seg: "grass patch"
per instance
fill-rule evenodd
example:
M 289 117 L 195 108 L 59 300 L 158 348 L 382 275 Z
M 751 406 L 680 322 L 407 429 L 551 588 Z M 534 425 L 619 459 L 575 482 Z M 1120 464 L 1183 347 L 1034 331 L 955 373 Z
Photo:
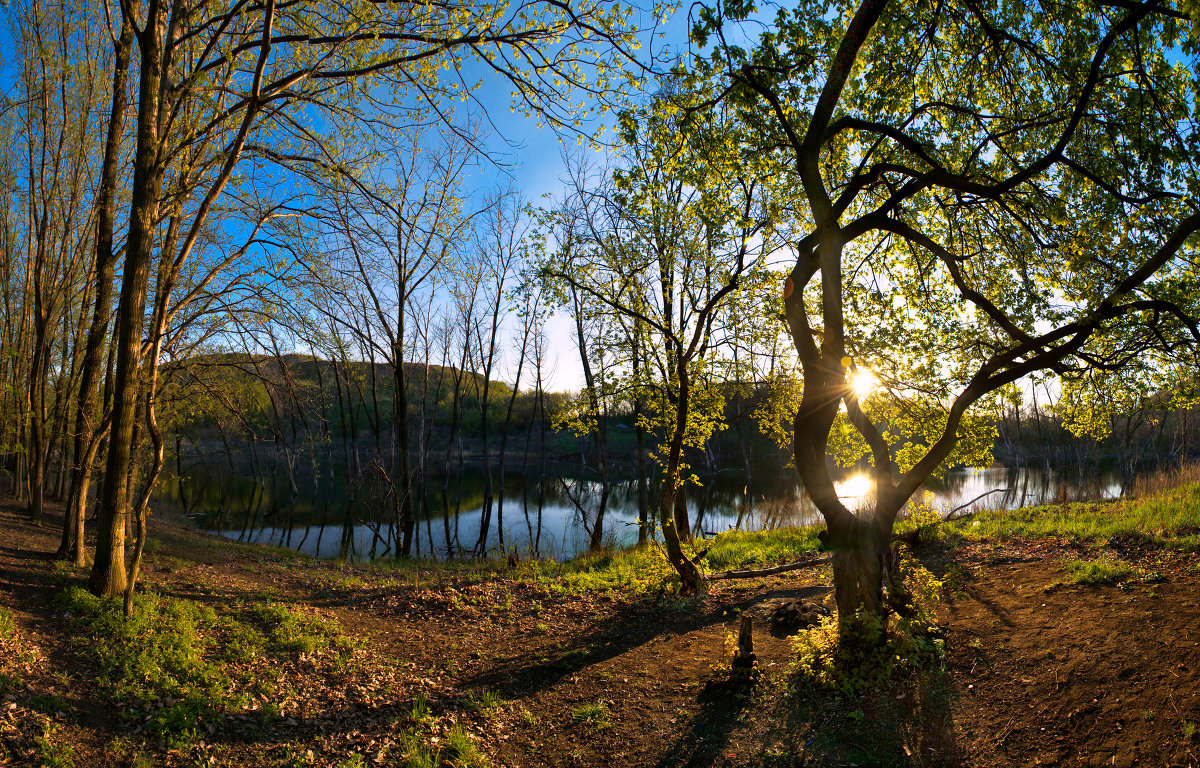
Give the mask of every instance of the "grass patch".
M 731 531 L 723 533 L 705 542 L 709 550 L 704 562 L 708 568 L 714 571 L 739 570 L 754 566 L 780 564 L 796 560 L 801 553 L 817 551 L 820 543 L 816 535 L 823 528 L 811 527 L 785 528 L 766 531 Z
M 100 667 L 98 682 L 112 698 L 138 708 L 129 715 L 147 717 L 147 731 L 175 746 L 193 741 L 201 724 L 242 703 L 241 697 L 231 693 L 234 683 L 216 658 L 219 654 L 214 639 L 223 624 L 213 609 L 187 600 L 169 600 L 150 593 L 135 596 L 134 616 L 123 617 L 119 601 L 105 601 L 76 586 L 65 591 L 61 599 L 85 632 L 76 641 L 95 655 Z
M 552 592 L 572 594 L 620 589 L 642 592 L 660 587 L 673 574 L 664 557 L 652 548 L 643 548 L 613 553 L 597 553 L 580 557 L 564 562 L 532 560 L 521 563 L 515 571 L 516 577 L 539 585 Z
M 439 757 L 443 764 L 448 764 L 454 768 L 485 768 L 489 763 L 476 744 L 460 726 L 454 726 L 447 736 L 444 746 Z
M 398 761 L 393 764 L 409 768 L 487 768 L 489 762 L 472 739 L 461 727 L 456 724 L 443 739 L 431 740 L 428 735 L 415 731 L 407 733 L 401 740 L 399 750 Z
M 48 729 L 35 740 L 40 765 L 44 768 L 73 768 L 77 765 L 75 749 L 72 745 L 56 737 L 56 730 Z
M 135 596 L 133 617 L 124 617 L 120 602 L 100 599 L 76 585 L 65 590 L 58 599 L 75 618 L 76 646 L 96 660 L 99 670 L 97 682 L 109 697 L 122 704 L 130 720 L 143 720 L 148 733 L 176 748 L 194 741 L 202 727 L 246 706 L 252 697 L 266 697 L 272 692 L 273 671 L 268 663 L 272 656 L 336 647 L 341 652 L 349 647 L 336 624 L 307 615 L 286 606 L 260 603 L 247 609 L 237 605 L 225 613 L 189 600 L 165 598 L 150 592 Z
M 491 717 L 503 703 L 503 698 L 495 691 L 488 689 L 481 689 L 468 695 L 465 701 L 466 708 L 485 717 Z
M 590 724 L 597 728 L 606 728 L 611 726 L 609 709 L 604 702 L 600 701 L 574 707 L 571 712 L 571 721 L 576 724 Z
M 0 671 L 0 695 L 8 694 L 20 688 L 25 684 L 20 674 Z
M 0 606 L 0 639 L 11 639 L 15 637 L 16 631 L 16 626 L 11 611 L 4 607 Z
M 351 646 L 334 623 L 304 613 L 281 603 L 261 603 L 253 606 L 250 611 L 251 618 L 263 632 L 266 651 L 273 653 L 310 653 L 332 647 L 342 652 L 348 652 Z
M 1142 570 L 1125 561 L 1117 558 L 1104 556 L 1091 560 L 1079 560 L 1068 562 L 1064 569 L 1068 576 L 1071 583 L 1090 586 L 1111 585 L 1138 579 L 1143 575 Z
M 944 524 L 943 529 L 949 535 L 971 539 L 999 539 L 1060 537 L 1082 541 L 1101 542 L 1116 538 L 1138 540 L 1151 544 L 1190 550 L 1200 550 L 1200 482 L 1188 482 L 1175 487 L 1157 487 L 1150 495 L 1107 501 L 1047 505 L 1012 511 L 982 511 L 969 518 Z
M 500 559 L 429 564 L 418 560 L 382 560 L 362 564 L 361 571 L 373 586 L 386 574 L 392 576 L 394 584 L 437 585 L 481 582 L 498 576 L 536 585 L 556 594 L 577 594 L 618 590 L 628 593 L 648 593 L 658 590 L 676 578 L 659 546 L 652 545 L 623 551 L 590 553 L 565 561 L 531 559 L 522 561 L 512 568 Z M 702 565 L 711 572 L 785 563 L 818 549 L 817 526 L 752 532 L 728 531 L 711 538 L 694 540 L 690 546 L 696 552 L 707 549 Z M 361 578 L 340 576 L 337 580 L 359 583 Z M 336 584 L 336 580 L 327 578 L 325 584 Z M 538 624 L 534 632 L 542 632 Z
M 642 592 L 653 591 L 676 577 L 659 548 L 650 546 L 626 551 L 586 555 L 566 562 L 542 561 L 528 561 L 521 563 L 512 576 L 539 584 L 554 592 L 575 593 L 621 589 Z M 767 531 L 729 531 L 708 539 L 698 539 L 692 543 L 696 550 L 708 550 L 702 562 L 709 571 L 735 570 L 756 566 L 781 564 L 795 560 L 803 553 L 818 550 L 817 527 L 779 529 Z

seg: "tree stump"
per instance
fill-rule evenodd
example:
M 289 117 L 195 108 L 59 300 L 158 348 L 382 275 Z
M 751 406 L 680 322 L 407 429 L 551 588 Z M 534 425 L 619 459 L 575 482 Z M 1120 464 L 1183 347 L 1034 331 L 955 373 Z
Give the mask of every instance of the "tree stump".
M 737 685 L 745 685 L 752 684 L 755 680 L 758 672 L 756 655 L 753 649 L 753 634 L 752 617 L 745 613 L 741 618 L 737 646 L 732 663 L 731 682 Z

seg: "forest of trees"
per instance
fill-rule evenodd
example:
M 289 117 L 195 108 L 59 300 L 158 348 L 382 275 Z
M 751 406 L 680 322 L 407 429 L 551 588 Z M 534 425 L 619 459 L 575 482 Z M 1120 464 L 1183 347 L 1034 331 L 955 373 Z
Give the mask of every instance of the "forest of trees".
M 687 55 L 660 46 L 661 9 L 637 9 L 604 0 L 516 5 L 75 0 L 51 4 L 16 0 L 6 7 L 8 90 L 0 114 L 0 454 L 8 491 L 40 522 L 49 497 L 66 505 L 59 556 L 90 566 L 93 592 L 132 599 L 153 493 L 170 463 L 225 462 L 230 473 L 286 474 L 293 500 L 320 477 L 345 476 L 347 519 L 386 526 L 389 552 L 407 557 L 432 484 L 447 486 L 469 464 L 483 473 L 483 526 L 473 554 L 487 555 L 487 527 L 504 512 L 506 477 L 571 463 L 599 489 L 599 517 L 612 482 L 636 481 L 641 539 L 659 538 L 686 594 L 704 590 L 704 578 L 686 543 L 693 532 L 686 489 L 693 476 L 791 463 L 826 523 L 842 615 L 882 610 L 895 519 L 924 481 L 951 466 L 1116 462 L 1122 472 L 1196 453 L 1197 228 L 1196 73 L 1184 63 L 1195 42 L 1190 9 L 1158 0 L 1077 9 L 1051 4 L 796 7 L 768 21 L 744 3 L 689 9 Z M 564 153 L 561 193 L 536 202 L 502 182 L 494 126 L 477 84 L 511 91 L 514 110 L 604 151 Z M 871 514 L 851 513 L 834 490 L 840 469 L 869 468 L 878 489 Z M 582 374 L 578 392 L 553 393 L 553 368 L 570 356 Z M 551 315 L 569 319 L 572 346 L 552 350 L 545 328 Z

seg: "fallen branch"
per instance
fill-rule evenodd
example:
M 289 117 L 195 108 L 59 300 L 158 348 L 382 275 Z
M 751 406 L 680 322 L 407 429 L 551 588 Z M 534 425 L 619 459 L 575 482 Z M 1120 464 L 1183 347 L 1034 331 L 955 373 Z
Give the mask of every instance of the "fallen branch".
M 911 547 L 916 545 L 922 534 L 927 529 L 932 528 L 944 523 L 968 518 L 975 514 L 975 510 L 955 518 L 958 512 L 971 506 L 983 498 L 995 493 L 1007 492 L 1009 488 L 1000 488 L 988 491 L 965 503 L 951 509 L 945 516 L 930 523 L 927 523 L 907 532 L 893 534 L 893 541 L 903 541 Z
M 708 576 L 708 581 L 744 578 L 753 578 L 774 575 L 804 568 L 830 561 L 831 555 L 767 568 L 737 571 L 728 571 Z
M 995 493 L 1007 492 L 1011 489 L 1005 488 L 998 488 L 986 492 L 965 503 L 958 506 L 952 509 L 943 517 L 942 522 L 953 520 L 956 513 L 971 506 L 985 497 Z

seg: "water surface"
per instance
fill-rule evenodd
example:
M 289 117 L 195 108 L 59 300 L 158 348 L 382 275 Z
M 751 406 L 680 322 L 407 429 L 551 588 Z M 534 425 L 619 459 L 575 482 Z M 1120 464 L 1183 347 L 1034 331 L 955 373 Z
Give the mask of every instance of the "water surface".
M 517 551 L 523 556 L 567 559 L 597 546 L 617 549 L 637 544 L 639 527 L 637 483 L 631 480 L 611 484 L 607 496 L 597 481 L 577 478 L 506 477 L 502 502 L 497 492 L 486 537 L 480 540 L 484 501 L 482 472 L 468 469 L 445 482 L 437 477 L 427 491 L 413 549 L 420 556 L 444 558 Z M 192 469 L 183 480 L 169 476 L 160 487 L 159 500 L 183 506 L 201 526 L 233 539 L 285 547 L 317 557 L 361 559 L 391 555 L 395 548 L 391 497 L 386 490 L 360 485 L 351 490 L 328 479 L 302 478 L 295 491 L 285 476 L 265 481 L 233 474 L 218 475 Z M 916 498 L 944 513 L 962 514 L 976 508 L 1012 509 L 1052 502 L 1119 497 L 1123 489 L 1119 478 L 1113 473 L 1093 471 L 1067 472 L 1040 469 L 996 467 L 956 470 L 926 484 Z M 696 533 L 711 534 L 729 530 L 766 530 L 821 522 L 791 471 L 769 473 L 750 482 L 737 473 L 722 473 L 688 489 L 688 508 Z M 871 489 L 867 476 L 856 473 L 837 484 L 844 501 L 853 509 L 869 502 Z M 596 520 L 603 499 L 603 516 Z

